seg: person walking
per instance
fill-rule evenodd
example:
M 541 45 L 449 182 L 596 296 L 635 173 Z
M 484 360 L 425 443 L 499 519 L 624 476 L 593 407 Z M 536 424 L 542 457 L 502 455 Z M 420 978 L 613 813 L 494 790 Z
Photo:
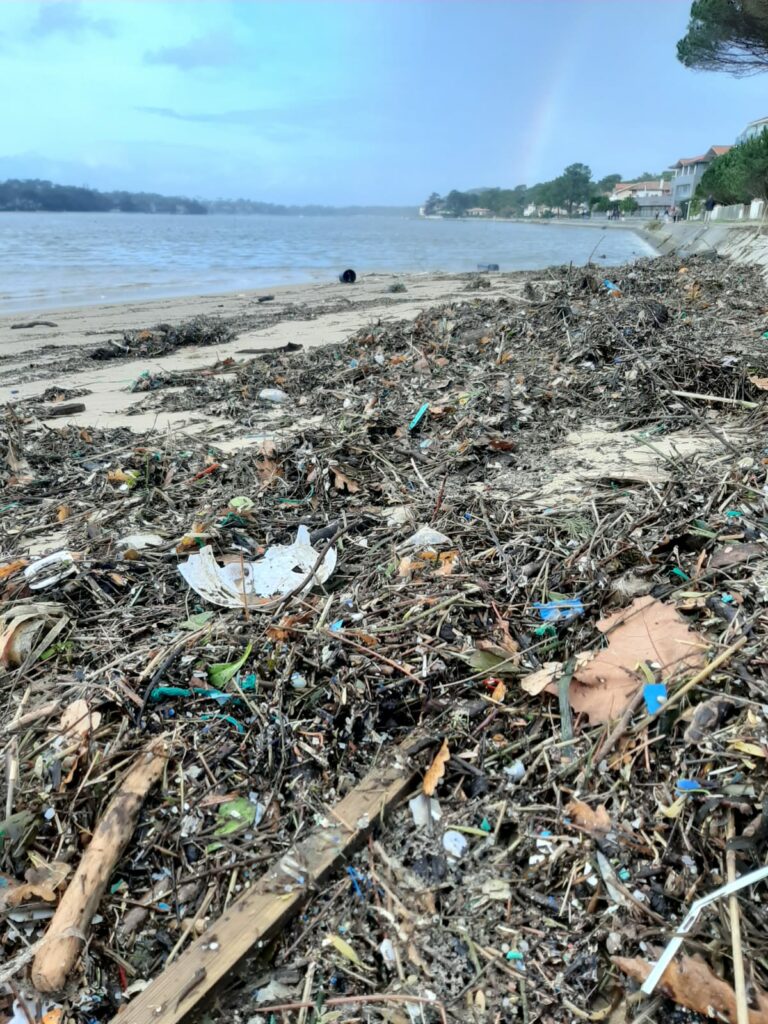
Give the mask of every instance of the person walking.
M 707 198 L 705 202 L 705 221 L 709 221 L 711 217 L 716 204 L 714 197 L 710 194 Z

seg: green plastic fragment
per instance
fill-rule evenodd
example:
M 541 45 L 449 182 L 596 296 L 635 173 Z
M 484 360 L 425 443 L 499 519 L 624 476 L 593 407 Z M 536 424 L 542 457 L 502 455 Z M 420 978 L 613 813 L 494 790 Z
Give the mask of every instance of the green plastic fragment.
M 671 574 L 676 576 L 681 579 L 688 582 L 691 578 L 685 571 L 678 567 L 676 567 L 671 570 Z

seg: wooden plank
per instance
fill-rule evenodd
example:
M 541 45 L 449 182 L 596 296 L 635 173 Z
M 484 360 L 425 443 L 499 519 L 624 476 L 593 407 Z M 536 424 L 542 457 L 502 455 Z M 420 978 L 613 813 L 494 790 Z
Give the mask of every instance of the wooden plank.
M 342 800 L 328 811 L 326 821 L 311 832 L 307 839 L 291 848 L 288 852 L 130 1003 L 113 1018 L 113 1024 L 175 1024 L 258 943 L 267 939 L 300 910 L 318 884 L 347 857 L 381 818 L 411 787 L 419 769 L 412 757 L 430 743 L 424 735 L 412 735 L 405 743 L 383 754 L 382 761 Z

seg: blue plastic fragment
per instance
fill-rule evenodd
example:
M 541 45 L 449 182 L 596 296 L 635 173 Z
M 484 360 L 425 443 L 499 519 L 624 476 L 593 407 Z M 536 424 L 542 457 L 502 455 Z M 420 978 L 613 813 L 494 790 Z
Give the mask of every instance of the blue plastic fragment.
M 408 428 L 410 431 L 414 430 L 425 416 L 429 408 L 429 403 L 427 402 L 422 405 L 417 412 L 411 421 Z
M 339 619 L 332 623 L 330 627 L 329 626 L 330 630 L 334 632 L 338 632 L 342 630 L 344 623 L 344 619 Z
M 351 879 L 352 885 L 356 895 L 360 900 L 364 900 L 365 896 L 361 887 L 360 883 L 362 880 L 353 866 L 347 866 L 347 873 Z
M 654 714 L 662 709 L 666 700 L 668 695 L 666 685 L 662 683 L 655 683 L 651 684 L 646 684 L 643 689 L 643 694 L 648 714 Z
M 582 602 L 579 598 L 558 600 L 543 603 L 535 602 L 533 607 L 538 611 L 542 621 L 568 621 L 584 613 L 584 607 Z
M 730 510 L 726 512 L 726 517 L 731 518 L 737 518 L 741 517 L 743 513 L 739 510 Z
M 603 284 L 604 286 L 609 292 L 614 291 L 620 291 L 619 287 L 614 283 L 608 279 L 604 279 Z
M 171 907 L 168 903 L 162 902 L 156 903 L 156 908 L 161 911 L 167 913 L 171 911 Z
M 357 359 L 354 358 L 349 361 L 349 367 L 353 369 L 357 368 L 359 365 L 359 363 Z
M 509 950 L 506 955 L 506 959 L 510 961 L 523 961 L 523 954 L 516 950 Z
M 487 818 L 483 818 L 482 823 L 481 821 L 480 828 L 485 832 L 491 832 L 491 825 Z
M 630 880 L 631 876 L 630 871 L 626 868 L 622 868 L 618 873 L 618 877 L 622 882 L 626 882 Z
M 698 791 L 703 788 L 698 780 L 692 779 L 679 779 L 676 784 L 676 789 L 681 792 L 689 792 Z
M 721 594 L 721 599 L 722 603 L 726 604 L 730 604 L 734 602 L 734 596 L 728 593 Z

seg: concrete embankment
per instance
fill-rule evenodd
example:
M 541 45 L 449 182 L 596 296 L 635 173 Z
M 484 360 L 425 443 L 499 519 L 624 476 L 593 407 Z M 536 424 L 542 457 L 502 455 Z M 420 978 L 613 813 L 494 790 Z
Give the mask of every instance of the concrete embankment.
M 729 257 L 736 262 L 761 265 L 768 274 L 768 225 L 761 222 L 732 223 L 692 221 L 673 224 L 631 225 L 662 254 L 673 252 L 688 255 L 712 252 Z

